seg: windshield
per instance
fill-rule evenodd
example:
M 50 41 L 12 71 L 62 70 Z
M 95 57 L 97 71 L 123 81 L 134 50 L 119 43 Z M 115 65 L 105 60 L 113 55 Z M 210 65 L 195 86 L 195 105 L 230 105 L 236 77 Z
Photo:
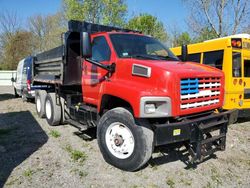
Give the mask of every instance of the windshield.
M 111 34 L 110 37 L 114 47 L 117 54 L 120 58 L 139 58 L 143 59 L 162 60 L 166 60 L 179 61 L 179 59 L 175 56 L 174 56 L 172 52 L 157 40 L 151 37 L 138 35 L 130 34 Z

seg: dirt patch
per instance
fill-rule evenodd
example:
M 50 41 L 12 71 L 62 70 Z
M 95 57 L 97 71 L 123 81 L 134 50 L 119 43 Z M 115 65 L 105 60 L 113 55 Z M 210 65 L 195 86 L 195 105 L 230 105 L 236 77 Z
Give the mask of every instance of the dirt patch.
M 11 93 L 11 88 L 0 88 L 0 187 L 98 187 L 250 187 L 250 123 L 247 121 L 242 121 L 229 127 L 227 139 L 227 148 L 225 152 L 218 152 L 215 156 L 200 164 L 195 168 L 188 168 L 185 162 L 187 158 L 187 153 L 183 148 L 177 149 L 169 147 L 162 147 L 157 149 L 146 167 L 138 172 L 125 172 L 108 165 L 103 159 L 99 151 L 95 137 L 95 129 L 90 130 L 85 134 L 81 134 L 73 127 L 69 125 L 65 125 L 56 127 L 50 127 L 47 123 L 45 119 L 39 119 L 35 111 L 35 107 L 33 103 L 23 103 L 21 99 L 16 99 L 10 94 L 6 97 L 6 92 Z

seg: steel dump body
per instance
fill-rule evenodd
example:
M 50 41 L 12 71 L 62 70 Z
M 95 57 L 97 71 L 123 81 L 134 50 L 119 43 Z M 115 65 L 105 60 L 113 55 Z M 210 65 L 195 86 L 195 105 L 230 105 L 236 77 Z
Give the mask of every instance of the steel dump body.
M 63 82 L 63 66 L 64 50 L 63 46 L 60 46 L 56 48 L 50 50 L 36 55 L 36 60 L 34 64 L 34 81 L 48 83 L 58 83 L 62 84 Z
M 49 83 L 58 84 L 66 86 L 74 85 L 81 86 L 81 69 L 82 71 L 81 65 L 82 61 L 80 55 L 80 32 L 71 32 L 69 31 L 64 34 L 64 44 L 60 46 L 55 48 L 36 55 L 36 59 L 34 69 L 34 82 Z

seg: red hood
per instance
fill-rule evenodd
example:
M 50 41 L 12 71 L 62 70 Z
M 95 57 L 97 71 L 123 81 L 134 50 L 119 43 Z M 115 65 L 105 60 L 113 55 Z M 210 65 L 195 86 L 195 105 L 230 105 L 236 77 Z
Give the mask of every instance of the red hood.
M 224 79 L 223 72 L 218 69 L 204 65 L 196 63 L 188 62 L 168 61 L 133 59 L 124 59 L 126 58 L 116 61 L 116 70 L 113 77 L 114 82 L 108 82 L 111 84 L 121 84 L 121 87 L 126 87 L 126 92 L 121 92 L 121 89 L 115 89 L 118 96 L 124 93 L 124 100 L 127 97 L 131 97 L 131 100 L 135 102 L 137 101 L 138 106 L 133 109 L 138 110 L 135 114 L 139 114 L 138 107 L 140 106 L 139 102 L 141 97 L 146 96 L 165 96 L 171 98 L 172 116 L 176 117 L 179 116 L 183 116 L 189 114 L 199 113 L 205 111 L 213 110 L 222 106 L 224 93 Z M 180 106 L 183 102 L 184 105 L 186 101 L 181 100 L 181 80 L 189 78 L 199 78 L 202 83 L 208 82 L 208 84 L 215 82 L 220 82 L 222 86 L 217 89 L 221 94 L 217 97 L 219 101 L 218 103 L 194 108 L 181 109 Z M 151 76 L 147 77 L 139 76 L 132 74 L 133 70 L 133 64 L 141 65 L 146 66 L 151 68 Z M 190 101 L 195 100 L 211 100 L 202 98 L 200 99 L 190 99 Z
M 158 89 L 156 93 L 158 94 L 161 87 L 161 91 L 166 91 L 165 95 L 171 98 L 172 102 L 172 115 L 175 116 L 197 113 L 204 111 L 218 108 L 222 106 L 223 94 L 219 96 L 219 102 L 214 105 L 202 106 L 203 107 L 192 108 L 181 110 L 179 106 L 181 102 L 180 97 L 180 80 L 187 78 L 212 78 L 219 77 L 222 85 L 224 85 L 224 79 L 223 72 L 220 70 L 209 66 L 191 62 L 168 61 L 148 60 L 138 60 L 134 59 L 130 61 L 133 64 L 138 64 L 146 66 L 151 67 L 151 78 L 152 82 L 147 81 L 152 85 L 150 86 L 154 85 Z M 220 93 L 224 93 L 223 86 L 220 89 Z
M 136 64 L 139 64 L 151 67 L 152 69 L 157 68 L 162 69 L 169 72 L 179 74 L 177 75 L 198 76 L 220 76 L 223 74 L 221 70 L 215 68 L 210 66 L 198 64 L 199 63 L 187 62 L 174 61 L 170 61 L 148 60 L 138 60 L 134 59 L 132 62 Z

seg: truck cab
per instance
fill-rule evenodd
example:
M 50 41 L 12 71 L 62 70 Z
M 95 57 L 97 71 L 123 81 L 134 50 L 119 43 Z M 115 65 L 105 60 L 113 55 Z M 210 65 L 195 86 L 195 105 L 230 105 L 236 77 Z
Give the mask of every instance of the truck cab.
M 191 162 L 200 161 L 204 158 L 219 150 L 225 150 L 227 126 L 237 120 L 237 110 L 221 111 L 224 98 L 224 77 L 223 72 L 215 68 L 190 62 L 181 62 L 171 51 L 158 41 L 137 31 L 76 21 L 69 21 L 69 31 L 64 35 L 64 45 L 37 55 L 35 63 L 33 85 L 42 84 L 50 87 L 36 91 L 36 107 L 39 117 L 46 117 L 48 123 L 53 126 L 66 122 L 84 131 L 90 128 L 97 127 L 97 139 L 100 150 L 105 160 L 110 164 L 123 170 L 132 171 L 139 169 L 150 159 L 155 146 L 177 143 L 182 143 L 187 147 L 191 157 Z M 211 133 L 217 130 L 216 134 Z
M 224 77 L 222 72 L 214 68 L 206 66 L 201 66 L 190 62 L 188 63 L 181 62 L 172 52 L 158 41 L 151 37 L 133 33 L 112 32 L 96 34 L 91 36 L 92 44 L 92 53 L 91 60 L 96 61 L 104 65 L 110 66 L 115 62 L 115 70 L 110 77 L 108 74 L 109 72 L 93 64 L 87 60 L 83 61 L 82 83 L 83 101 L 90 104 L 97 106 L 99 111 L 103 110 L 102 97 L 116 97 L 129 103 L 131 109 L 135 117 L 142 118 L 146 117 L 150 118 L 173 117 L 177 117 L 218 108 L 223 104 L 223 98 L 224 88 L 219 86 L 224 85 Z M 147 100 L 147 97 L 154 98 L 161 105 L 157 107 L 156 103 L 151 99 Z

